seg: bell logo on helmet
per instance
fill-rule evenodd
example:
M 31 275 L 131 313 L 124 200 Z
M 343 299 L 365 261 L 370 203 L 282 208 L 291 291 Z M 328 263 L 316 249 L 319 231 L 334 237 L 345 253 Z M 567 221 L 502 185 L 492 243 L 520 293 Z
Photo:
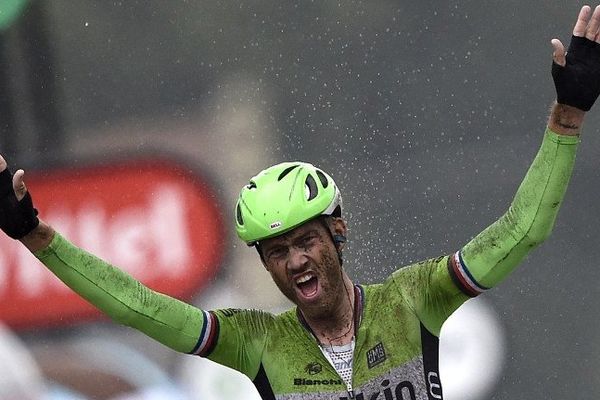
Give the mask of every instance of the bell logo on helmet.
M 280 221 L 276 221 L 270 224 L 270 229 L 273 230 L 280 228 L 282 226 L 282 222 Z

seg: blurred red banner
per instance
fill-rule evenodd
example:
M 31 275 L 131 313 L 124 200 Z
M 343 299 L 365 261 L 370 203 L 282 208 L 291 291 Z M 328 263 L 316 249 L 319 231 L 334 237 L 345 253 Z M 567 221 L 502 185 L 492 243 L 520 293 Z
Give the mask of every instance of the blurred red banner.
M 103 166 L 45 171 L 41 173 L 26 173 L 26 182 L 42 219 L 48 222 L 70 241 L 126 271 L 153 289 L 185 300 L 198 293 L 215 275 L 223 257 L 225 241 L 225 233 L 218 201 L 208 183 L 185 167 L 166 160 L 143 160 L 124 162 Z M 15 328 L 28 328 L 72 323 L 84 319 L 98 318 L 100 314 L 90 305 L 74 293 L 55 277 L 31 254 L 19 243 L 0 234 L 0 320 Z

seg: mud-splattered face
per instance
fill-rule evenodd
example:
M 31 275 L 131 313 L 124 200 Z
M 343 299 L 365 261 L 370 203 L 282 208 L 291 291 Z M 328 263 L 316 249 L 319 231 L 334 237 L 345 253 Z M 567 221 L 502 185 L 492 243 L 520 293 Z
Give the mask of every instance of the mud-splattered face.
M 311 315 L 315 317 L 322 317 L 335 311 L 337 305 L 343 300 L 345 293 L 342 271 L 336 248 L 329 233 L 320 221 L 313 220 L 283 235 L 261 242 L 261 249 L 266 267 L 281 292 L 301 309 L 305 315 Z M 345 224 L 343 228 L 345 235 Z

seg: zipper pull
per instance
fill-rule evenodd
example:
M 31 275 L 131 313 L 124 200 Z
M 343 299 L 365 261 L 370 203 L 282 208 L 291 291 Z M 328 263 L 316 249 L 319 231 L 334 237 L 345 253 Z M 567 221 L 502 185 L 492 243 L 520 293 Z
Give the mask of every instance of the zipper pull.
M 348 389 L 348 399 L 353 399 L 355 398 L 354 393 L 355 392 L 351 389 Z

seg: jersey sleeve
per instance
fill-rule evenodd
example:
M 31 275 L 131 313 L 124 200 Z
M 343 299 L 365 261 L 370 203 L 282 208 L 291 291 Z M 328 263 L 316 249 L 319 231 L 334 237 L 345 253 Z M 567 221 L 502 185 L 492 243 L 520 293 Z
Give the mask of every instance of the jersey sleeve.
M 34 254 L 40 261 L 63 282 L 81 296 L 118 323 L 134 328 L 163 344 L 177 351 L 206 357 L 221 364 L 235 369 L 253 378 L 258 371 L 266 337 L 267 329 L 273 318 L 272 314 L 251 310 L 227 310 L 205 311 L 173 298 L 152 290 L 121 270 L 74 245 L 57 233 L 48 247 Z
M 576 136 L 558 135 L 547 128 L 541 147 L 528 171 L 507 211 L 500 218 L 469 242 L 451 258 L 449 273 L 464 293 L 472 297 L 498 284 L 522 261 L 529 252 L 549 237 L 566 190 L 572 171 L 579 140 Z
M 499 283 L 523 260 L 527 253 L 546 239 L 551 231 L 570 178 L 579 141 L 578 137 L 559 135 L 547 129 L 540 148 L 506 213 L 470 241 L 459 251 L 451 255 L 418 263 L 394 272 L 392 279 L 404 299 L 430 332 L 438 336 L 443 323 L 451 313 L 469 298 L 474 297 Z
M 188 304 L 150 289 L 123 271 L 74 245 L 57 233 L 48 247 L 35 253 L 36 257 L 53 273 L 69 287 L 118 323 L 132 327 L 142 332 L 174 350 L 187 353 L 193 350 L 197 345 L 200 330 L 205 324 L 205 314 L 200 310 Z

